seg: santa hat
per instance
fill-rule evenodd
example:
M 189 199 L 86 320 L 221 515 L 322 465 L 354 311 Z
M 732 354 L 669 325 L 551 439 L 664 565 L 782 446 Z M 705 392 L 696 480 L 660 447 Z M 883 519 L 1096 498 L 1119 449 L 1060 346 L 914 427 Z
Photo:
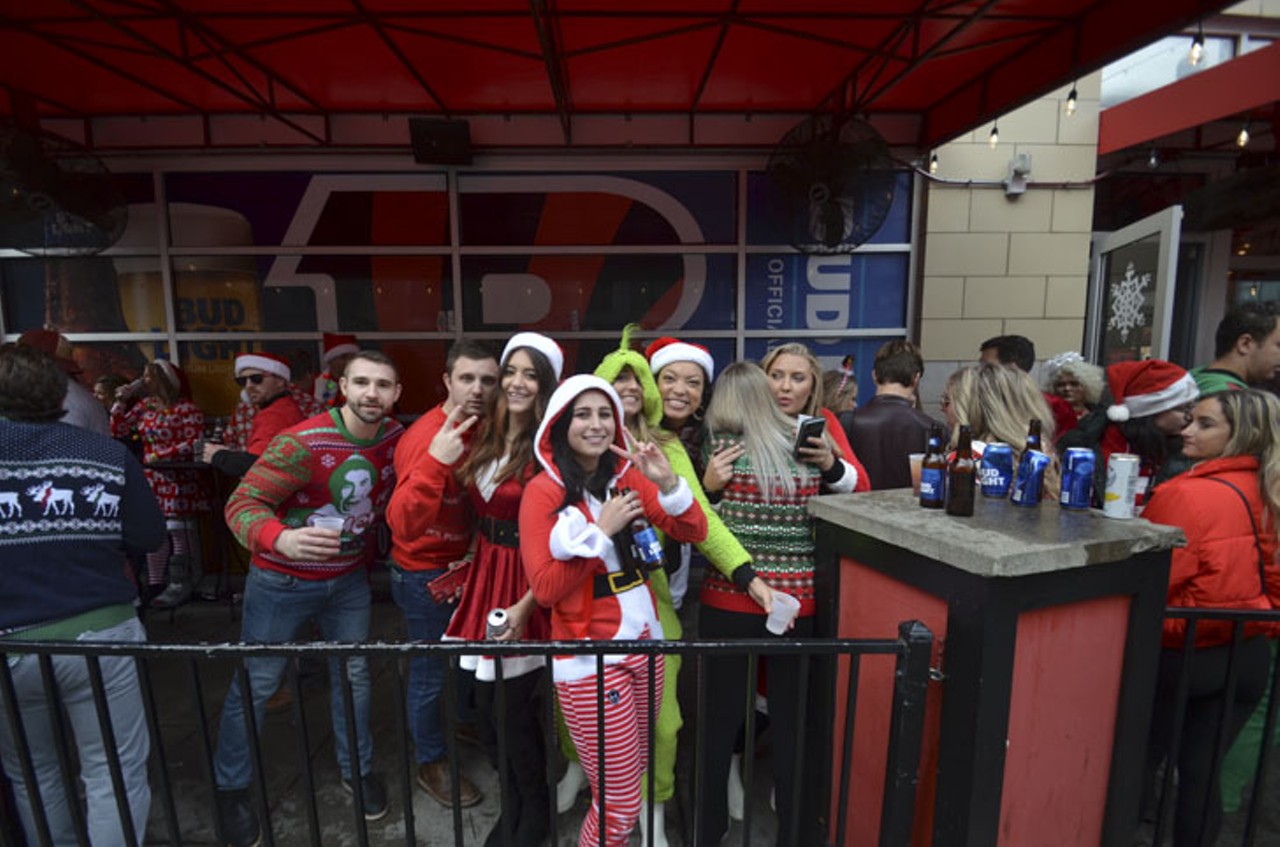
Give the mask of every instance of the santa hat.
M 1107 408 L 1107 418 L 1115 422 L 1123 422 L 1135 418 L 1153 415 L 1183 406 L 1197 398 L 1199 392 L 1194 380 L 1186 370 L 1176 364 L 1156 359 L 1122 362 L 1108 366 L 1106 373 L 1114 404 Z
M 323 344 L 322 363 L 327 367 L 334 358 L 345 355 L 353 355 L 359 351 L 356 336 L 351 334 L 323 333 Z
M 69 374 L 80 374 L 82 370 L 73 358 L 70 342 L 63 336 L 55 330 L 40 329 L 23 332 L 17 343 L 21 346 L 37 349 L 53 357 L 64 371 Z
M 240 376 L 245 369 L 257 369 L 269 374 L 273 374 L 287 381 L 291 378 L 291 370 L 287 361 L 281 357 L 267 353 L 250 353 L 237 354 L 235 361 L 235 376 Z
M 531 332 L 521 332 L 511 337 L 504 348 L 499 362 L 504 365 L 512 352 L 521 347 L 527 347 L 536 350 L 546 357 L 550 364 L 557 380 L 559 380 L 562 372 L 564 361 L 564 354 L 557 342 L 542 334 Z
M 154 363 L 161 374 L 171 385 L 177 389 L 180 397 L 186 399 L 190 398 L 191 392 L 189 379 L 184 370 L 166 358 L 156 358 Z
M 703 346 L 686 342 L 670 337 L 663 337 L 655 340 L 645 350 L 653 374 L 657 375 L 667 365 L 678 362 L 689 362 L 700 366 L 705 373 L 708 381 L 713 380 L 715 372 L 714 361 L 709 351 Z

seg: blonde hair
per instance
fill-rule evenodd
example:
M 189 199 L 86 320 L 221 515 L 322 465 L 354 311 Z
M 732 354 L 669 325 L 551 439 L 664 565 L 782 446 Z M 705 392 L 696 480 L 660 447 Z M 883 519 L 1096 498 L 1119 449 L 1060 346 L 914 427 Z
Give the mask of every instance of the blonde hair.
M 793 460 L 792 453 L 796 422 L 781 411 L 773 397 L 768 379 L 762 367 L 750 362 L 737 362 L 727 367 L 717 380 L 714 393 L 705 418 L 707 429 L 712 438 L 718 435 L 739 435 L 757 477 L 761 495 L 768 503 L 774 493 L 781 492 L 789 496 L 796 491 L 796 479 L 817 471 Z
M 1010 444 L 1019 455 L 1026 450 L 1026 440 L 1029 420 L 1040 420 L 1043 451 L 1054 457 L 1055 425 L 1054 418 L 1042 393 L 1030 376 L 1015 366 L 984 363 L 960 369 L 950 378 L 947 389 L 953 413 L 957 421 L 957 430 L 951 434 L 953 445 L 958 434 L 958 425 L 969 424 L 974 438 L 991 443 L 1000 442 Z M 1055 457 L 1045 475 L 1045 491 L 1056 497 L 1059 478 L 1058 464 Z
M 1222 456 L 1255 455 L 1259 460 L 1258 481 L 1260 494 L 1273 526 L 1280 515 L 1280 400 L 1265 391 L 1246 389 L 1217 392 L 1201 399 L 1217 399 L 1231 430 L 1231 434 L 1223 450 Z
M 801 413 L 809 415 L 818 415 L 824 406 L 823 370 L 821 364 L 811 351 L 803 343 L 792 342 L 770 349 L 759 364 L 766 376 L 780 355 L 790 355 L 804 358 L 808 363 L 812 379 L 812 390 Z

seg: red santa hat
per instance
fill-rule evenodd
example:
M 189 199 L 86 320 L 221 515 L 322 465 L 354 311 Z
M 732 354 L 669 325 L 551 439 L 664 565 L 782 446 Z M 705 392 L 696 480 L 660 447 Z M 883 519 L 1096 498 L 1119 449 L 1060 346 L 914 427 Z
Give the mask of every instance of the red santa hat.
M 269 374 L 273 374 L 287 381 L 291 378 L 291 370 L 287 361 L 281 357 L 272 354 L 248 352 L 237 355 L 235 361 L 235 375 L 240 377 L 245 369 L 257 369 Z
M 1196 399 L 1199 393 L 1194 380 L 1186 370 L 1176 364 L 1157 359 L 1121 362 L 1109 366 L 1105 371 L 1114 404 L 1107 408 L 1107 418 L 1115 422 L 1122 422 L 1139 417 L 1149 416 L 1180 407 Z
M 500 361 L 504 365 L 510 354 L 515 350 L 522 347 L 529 347 L 543 354 L 548 360 L 554 372 L 556 379 L 559 380 L 563 369 L 564 354 L 557 342 L 542 334 L 531 332 L 520 332 L 511 337 L 503 349 Z
M 661 337 L 652 342 L 645 350 L 652 371 L 655 376 L 667 365 L 678 362 L 689 362 L 700 366 L 706 374 L 708 381 L 714 379 L 715 371 L 714 361 L 709 351 L 703 346 L 678 340 L 672 337 Z
M 334 358 L 345 355 L 353 355 L 360 351 L 355 334 L 323 333 L 323 344 L 322 363 L 327 367 Z

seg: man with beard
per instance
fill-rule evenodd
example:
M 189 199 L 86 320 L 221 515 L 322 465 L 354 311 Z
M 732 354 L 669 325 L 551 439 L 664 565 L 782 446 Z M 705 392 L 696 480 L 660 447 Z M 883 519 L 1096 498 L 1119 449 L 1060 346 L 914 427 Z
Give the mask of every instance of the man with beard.
M 340 383 L 346 404 L 290 427 L 272 441 L 227 502 L 226 517 L 231 530 L 253 555 L 244 595 L 241 641 L 250 645 L 291 641 L 302 623 L 313 620 L 326 642 L 362 642 L 368 638 L 370 595 L 365 569 L 376 552 L 376 526 L 394 487 L 393 455 L 404 428 L 389 416 L 402 391 L 395 363 L 378 351 L 361 351 L 352 358 Z M 223 839 L 234 847 L 258 844 L 261 830 L 248 795 L 252 769 L 239 677 L 233 677 L 223 709 L 214 766 Z M 385 783 L 372 769 L 372 740 L 369 727 L 370 683 L 367 660 L 355 657 L 346 663 L 354 703 L 356 739 L 349 738 L 337 660 L 330 660 L 331 708 L 335 750 L 344 787 L 353 791 L 353 780 L 359 776 L 365 818 L 376 821 L 388 811 Z M 256 725 L 261 727 L 265 702 L 277 688 L 287 660 L 281 657 L 256 657 L 245 660 Z M 326 526 L 341 519 L 341 529 Z
M 242 391 L 245 400 L 252 412 L 248 420 L 248 429 L 242 449 L 211 443 L 205 445 L 202 458 L 218 470 L 230 476 L 241 477 L 278 433 L 321 411 L 317 403 L 308 415 L 290 389 L 291 369 L 283 358 L 266 353 L 240 353 L 235 360 L 235 381 Z
M 451 566 L 469 555 L 476 527 L 467 492 L 453 473 L 428 473 L 432 470 L 455 465 L 465 454 L 474 428 L 485 412 L 500 375 L 496 353 L 483 343 L 464 339 L 452 345 L 446 357 L 443 381 L 447 394 L 445 400 L 414 423 L 406 432 L 394 456 L 398 484 L 387 509 L 387 522 L 392 534 L 391 573 L 392 596 L 405 615 L 409 641 L 439 641 L 457 604 L 450 598 L 437 602 L 428 586 Z M 416 779 L 421 789 L 442 805 L 452 806 L 454 796 L 439 701 L 448 665 L 442 657 L 418 655 L 410 660 L 406 707 L 418 763 Z M 476 805 L 483 796 L 465 775 L 460 774 L 457 801 L 462 808 Z M 445 426 L 457 437 L 447 441 L 448 451 L 441 455 L 430 449 L 434 438 Z M 439 503 L 439 509 L 424 509 L 424 503 Z M 434 491 L 443 480 L 444 492 Z

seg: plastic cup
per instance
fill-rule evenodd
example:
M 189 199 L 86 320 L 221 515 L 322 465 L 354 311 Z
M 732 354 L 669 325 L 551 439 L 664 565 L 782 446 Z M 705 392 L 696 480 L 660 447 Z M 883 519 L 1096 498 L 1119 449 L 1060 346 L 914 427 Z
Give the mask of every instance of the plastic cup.
M 339 516 L 316 516 L 311 519 L 312 525 L 318 528 L 340 532 L 344 529 L 345 519 Z
M 772 609 L 768 616 L 766 627 L 768 631 L 776 635 L 782 635 L 797 615 L 801 605 L 798 599 L 789 594 L 774 590 L 773 595 Z
M 921 453 L 912 453 L 908 455 L 909 460 L 912 483 L 913 494 L 918 497 L 920 492 L 923 459 L 925 454 Z

